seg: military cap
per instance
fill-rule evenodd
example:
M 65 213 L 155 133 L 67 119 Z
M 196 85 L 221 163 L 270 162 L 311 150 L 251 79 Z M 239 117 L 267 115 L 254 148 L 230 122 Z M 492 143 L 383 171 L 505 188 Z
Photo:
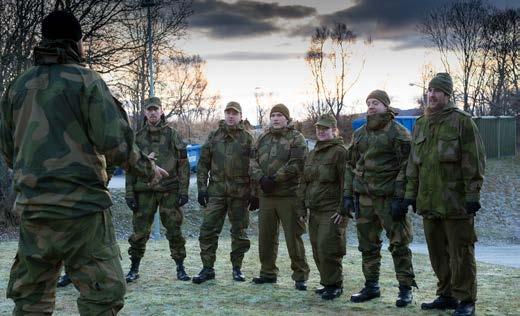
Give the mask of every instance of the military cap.
M 317 126 L 322 126 L 326 127 L 331 128 L 337 127 L 337 121 L 335 117 L 331 114 L 324 114 L 320 116 L 318 120 L 314 125 Z
M 162 105 L 161 104 L 160 98 L 156 97 L 150 97 L 144 101 L 145 107 L 145 109 L 149 109 L 150 107 L 154 107 L 161 108 Z
M 234 101 L 230 101 L 226 106 L 225 111 L 229 110 L 227 109 L 232 109 L 240 113 L 242 113 L 241 107 L 239 103 Z
M 429 83 L 428 88 L 434 88 L 439 89 L 448 95 L 451 96 L 453 92 L 453 82 L 451 76 L 447 73 L 437 73 L 431 80 Z

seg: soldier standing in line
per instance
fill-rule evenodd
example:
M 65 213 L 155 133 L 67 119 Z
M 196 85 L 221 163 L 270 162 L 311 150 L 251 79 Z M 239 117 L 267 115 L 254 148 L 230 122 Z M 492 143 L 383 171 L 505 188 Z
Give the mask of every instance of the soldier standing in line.
M 365 279 L 365 287 L 359 292 L 351 296 L 351 301 L 356 303 L 367 301 L 380 296 L 379 279 L 381 260 L 380 250 L 382 246 L 381 233 L 384 229 L 390 244 L 388 249 L 392 255 L 396 277 L 399 283 L 399 293 L 396 303 L 396 307 L 404 307 L 412 302 L 412 286 L 416 286 L 412 263 L 412 255 L 409 245 L 413 238 L 411 220 L 406 216 L 407 208 L 402 207 L 405 185 L 405 170 L 410 148 L 410 133 L 400 124 L 394 120 L 395 113 L 389 108 L 390 100 L 386 92 L 381 90 L 375 90 L 368 95 L 366 102 L 368 108 L 367 115 L 367 123 L 355 131 L 348 149 L 347 168 L 343 202 L 345 208 L 354 209 L 354 195 L 358 200 L 359 209 L 356 213 L 359 248 L 362 254 L 362 268 Z
M 432 303 L 422 303 L 421 308 L 425 310 L 438 309 L 455 309 L 454 315 L 461 316 L 474 315 L 477 292 L 475 255 L 474 246 L 477 239 L 474 227 L 474 218 L 480 207 L 480 192 L 484 178 L 485 160 L 484 148 L 476 125 L 469 114 L 457 108 L 451 100 L 453 92 L 453 83 L 450 75 L 446 73 L 438 73 L 428 84 L 428 104 L 424 115 L 418 118 L 413 133 L 411 151 L 406 172 L 407 181 L 404 206 L 411 206 L 423 217 L 424 231 L 432 267 L 438 279 L 437 288 L 437 297 Z
M 153 97 L 145 100 L 145 126 L 136 133 L 136 143 L 145 153 L 154 155 L 157 163 L 165 168 L 170 175 L 151 187 L 141 178 L 128 175 L 126 179 L 126 201 L 133 213 L 133 228 L 134 232 L 129 238 L 130 247 L 128 251 L 131 262 L 131 267 L 126 277 L 126 282 L 132 282 L 139 278 L 139 268 L 140 262 L 145 252 L 146 244 L 150 236 L 152 224 L 158 207 L 162 222 L 166 229 L 166 237 L 169 242 L 171 256 L 176 264 L 177 279 L 183 281 L 189 281 L 190 277 L 185 273 L 184 262 L 186 255 L 185 242 L 181 228 L 183 220 L 183 212 L 180 208 L 188 202 L 188 190 L 190 173 L 186 147 L 180 134 L 166 122 L 162 108 L 160 98 Z
M 324 286 L 317 289 L 316 293 L 321 295 L 322 299 L 331 300 L 337 298 L 343 293 L 342 260 L 346 253 L 346 244 L 345 233 L 349 215 L 347 211 L 342 205 L 342 200 L 347 151 L 341 137 L 338 137 L 337 122 L 334 116 L 330 114 L 323 114 L 316 123 L 316 135 L 318 140 L 315 147 L 309 154 L 306 160 L 300 186 L 300 197 L 305 202 L 299 213 L 300 220 L 304 222 L 307 215 L 307 209 L 310 210 L 309 229 L 309 236 L 312 247 L 314 260 L 320 274 L 320 283 Z
M 199 237 L 201 259 L 204 266 L 199 274 L 193 278 L 193 282 L 198 284 L 215 278 L 214 264 L 218 245 L 218 240 L 227 213 L 231 224 L 231 251 L 230 255 L 233 280 L 242 282 L 246 279 L 241 271 L 242 263 L 245 253 L 250 249 L 250 243 L 247 233 L 249 222 L 248 204 L 250 210 L 258 209 L 258 198 L 251 195 L 251 186 L 249 172 L 249 166 L 252 150 L 253 137 L 244 127 L 242 120 L 242 110 L 240 104 L 236 102 L 229 102 L 225 109 L 225 119 L 220 121 L 218 129 L 210 133 L 206 142 L 202 147 L 197 169 L 198 203 L 204 207 L 204 215 Z
M 305 139 L 301 133 L 297 131 L 291 123 L 289 110 L 284 104 L 277 104 L 270 110 L 270 128 L 261 135 L 255 145 L 254 154 L 251 160 L 251 177 L 260 185 L 259 242 L 259 254 L 261 265 L 260 276 L 252 279 L 255 284 L 276 283 L 278 270 L 276 263 L 278 244 L 279 227 L 281 222 L 284 232 L 293 272 L 292 278 L 295 282 L 295 288 L 299 290 L 307 290 L 306 282 L 309 274 L 309 268 L 305 256 L 305 250 L 302 238 L 307 226 L 298 219 L 298 212 L 301 203 L 296 196 L 299 182 L 307 149 Z
M 0 104 L 0 151 L 9 167 L 14 170 L 14 188 L 17 194 L 15 209 L 21 216 L 19 244 L 6 291 L 8 297 L 15 301 L 14 315 L 37 314 L 52 314 L 55 302 L 56 284 L 63 261 L 74 285 L 79 289 L 78 309 L 81 315 L 116 314 L 124 306 L 125 283 L 120 261 L 120 252 L 115 236 L 110 209 L 112 203 L 107 187 L 106 164 L 123 166 L 129 173 L 141 176 L 153 183 L 168 175 L 136 147 L 126 114 L 118 101 L 114 99 L 105 83 L 97 73 L 83 66 L 82 31 L 78 20 L 68 11 L 54 11 L 44 18 L 42 24 L 42 41 L 34 50 L 35 65 L 20 75 L 7 88 Z

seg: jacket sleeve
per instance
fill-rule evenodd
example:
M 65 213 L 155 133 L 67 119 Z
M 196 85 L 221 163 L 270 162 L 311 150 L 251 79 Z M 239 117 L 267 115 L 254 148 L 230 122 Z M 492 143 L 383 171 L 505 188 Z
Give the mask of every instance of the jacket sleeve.
M 461 168 L 465 191 L 465 198 L 466 202 L 478 202 L 480 199 L 480 191 L 483 183 L 486 159 L 485 154 L 484 147 L 477 127 L 473 120 L 469 117 L 464 117 L 461 126 L 460 143 L 461 141 Z
M 339 178 L 338 180 L 340 187 L 339 193 L 340 192 L 344 192 L 345 179 L 345 175 L 347 160 L 347 151 L 345 147 L 341 145 L 341 150 L 338 151 L 337 161 L 336 162 L 336 166 L 337 174 Z M 340 212 L 338 211 L 342 208 L 343 202 L 343 196 L 344 195 L 340 194 L 339 199 L 339 206 L 337 211 Z
M 150 181 L 154 178 L 154 162 L 141 152 L 135 143 L 133 130 L 130 127 L 126 113 L 119 102 L 113 97 L 102 79 L 99 77 L 94 79 L 92 83 L 86 87 L 86 96 L 81 105 L 88 124 L 87 128 L 89 138 L 97 150 L 106 156 L 107 163 L 123 167 L 130 174 L 142 177 Z
M 179 180 L 179 195 L 188 195 L 189 182 L 190 178 L 190 171 L 189 162 L 188 158 L 186 145 L 183 140 L 179 133 L 172 133 L 173 140 L 172 140 L 174 144 L 177 151 L 178 162 L 177 165 L 177 176 Z
M 399 172 L 395 180 L 394 197 L 403 198 L 405 194 L 406 176 L 406 168 L 410 152 L 410 145 L 411 139 L 410 135 L 407 130 L 400 130 L 394 142 L 394 149 L 399 167 Z
M 405 173 L 406 177 L 405 191 L 404 198 L 409 199 L 416 199 L 418 192 L 418 186 L 419 170 L 418 166 L 414 162 L 415 148 L 415 141 L 417 137 L 418 131 L 421 128 L 417 122 L 414 128 L 411 142 L 410 151 L 406 165 Z
M 299 132 L 290 148 L 289 159 L 283 166 L 278 169 L 274 175 L 275 182 L 284 182 L 296 177 L 300 177 L 303 167 L 304 161 L 308 151 L 305 139 Z
M 357 157 L 356 153 L 355 142 L 355 135 L 352 135 L 351 141 L 347 148 L 346 157 L 345 170 L 344 174 L 343 195 L 353 197 L 354 193 L 353 190 L 354 170 L 356 166 Z
M 14 150 L 13 129 L 12 109 L 12 105 L 9 100 L 9 94 L 11 89 L 9 85 L 4 93 L 0 102 L 0 151 L 5 162 L 8 167 L 12 169 L 13 167 L 13 154 Z
M 258 183 L 264 174 L 259 164 L 259 152 L 258 150 L 259 144 L 263 137 L 259 137 L 254 143 L 252 147 L 252 151 L 250 161 L 250 175 L 252 182 L 257 183 Z
M 208 174 L 210 170 L 211 164 L 211 145 L 213 137 L 214 137 L 214 133 L 211 133 L 206 141 L 201 148 L 200 158 L 197 167 L 197 182 L 198 192 L 207 192 L 208 182 Z

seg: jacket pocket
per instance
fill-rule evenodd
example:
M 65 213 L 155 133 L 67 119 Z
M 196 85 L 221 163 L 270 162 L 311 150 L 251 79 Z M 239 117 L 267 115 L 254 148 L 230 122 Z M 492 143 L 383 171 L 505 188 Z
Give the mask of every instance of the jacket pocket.
M 422 160 L 421 154 L 423 145 L 424 145 L 426 138 L 425 136 L 420 136 L 413 140 L 413 148 L 411 151 L 411 159 L 414 164 L 419 165 L 421 164 Z
M 457 135 L 441 135 L 438 142 L 437 147 L 440 162 L 455 162 L 460 161 L 460 144 Z
M 323 163 L 319 165 L 318 170 L 318 181 L 324 183 L 333 182 L 337 180 L 336 173 L 336 168 L 335 163 L 331 162 L 321 162 Z

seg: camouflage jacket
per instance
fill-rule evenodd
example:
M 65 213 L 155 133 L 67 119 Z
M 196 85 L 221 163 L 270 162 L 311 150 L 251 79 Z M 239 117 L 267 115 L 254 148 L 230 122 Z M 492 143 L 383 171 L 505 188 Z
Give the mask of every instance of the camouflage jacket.
M 266 195 L 262 190 L 258 190 L 261 196 L 279 196 L 284 197 L 297 195 L 299 180 L 303 167 L 305 156 L 308 152 L 305 140 L 302 134 L 289 125 L 288 127 L 281 129 L 275 129 L 271 128 L 267 131 L 260 135 L 253 149 L 253 156 L 250 163 L 251 176 L 256 183 L 264 176 L 270 176 L 274 177 L 276 184 L 276 191 Z
M 154 164 L 135 146 L 133 133 L 125 113 L 120 104 L 112 96 L 105 83 L 97 73 L 80 65 L 80 59 L 71 41 L 45 41 L 34 50 L 35 65 L 19 76 L 8 86 L 1 100 L 0 119 L 0 150 L 7 164 L 14 172 L 14 188 L 17 194 L 15 207 L 17 212 L 26 218 L 68 219 L 84 216 L 107 208 L 112 204 L 107 187 L 106 164 L 120 166 L 151 181 L 154 175 Z
M 209 196 L 224 196 L 245 199 L 249 198 L 251 192 L 251 188 L 249 172 L 249 164 L 252 150 L 253 136 L 243 127 L 245 126 L 241 123 L 233 127 L 228 127 L 222 119 L 218 129 L 210 133 L 207 140 L 203 145 L 201 149 L 201 153 L 197 168 L 197 184 L 199 192 L 208 192 Z
M 368 123 L 354 131 L 351 142 L 348 147 L 347 166 L 345 177 L 344 194 L 352 197 L 354 192 L 367 195 L 404 197 L 406 165 L 410 149 L 410 134 L 405 127 L 394 120 L 393 112 L 384 113 L 367 116 Z
M 188 194 L 190 172 L 186 146 L 182 139 L 181 135 L 173 128 L 168 125 L 163 119 L 157 126 L 151 126 L 148 123 L 136 133 L 136 143 L 145 154 L 155 153 L 156 164 L 168 172 L 169 176 L 164 178 L 154 186 L 150 186 L 145 179 L 128 175 L 126 178 L 126 197 L 133 197 L 135 192 L 148 191 L 157 191 L 161 192 L 174 191 L 182 195 Z
M 430 218 L 466 218 L 465 202 L 479 201 L 481 187 L 483 182 L 485 163 L 485 151 L 477 127 L 469 114 L 457 108 L 453 104 L 449 104 L 439 113 L 430 117 L 422 116 L 418 118 L 413 133 L 411 152 L 406 172 L 407 181 L 405 198 L 416 199 L 418 213 Z
M 306 208 L 308 208 L 312 211 L 338 211 L 342 200 L 346 159 L 347 151 L 341 138 L 336 138 L 328 141 L 318 141 L 315 148 L 309 154 L 305 162 L 303 174 L 300 186 L 300 196 L 304 202 Z

